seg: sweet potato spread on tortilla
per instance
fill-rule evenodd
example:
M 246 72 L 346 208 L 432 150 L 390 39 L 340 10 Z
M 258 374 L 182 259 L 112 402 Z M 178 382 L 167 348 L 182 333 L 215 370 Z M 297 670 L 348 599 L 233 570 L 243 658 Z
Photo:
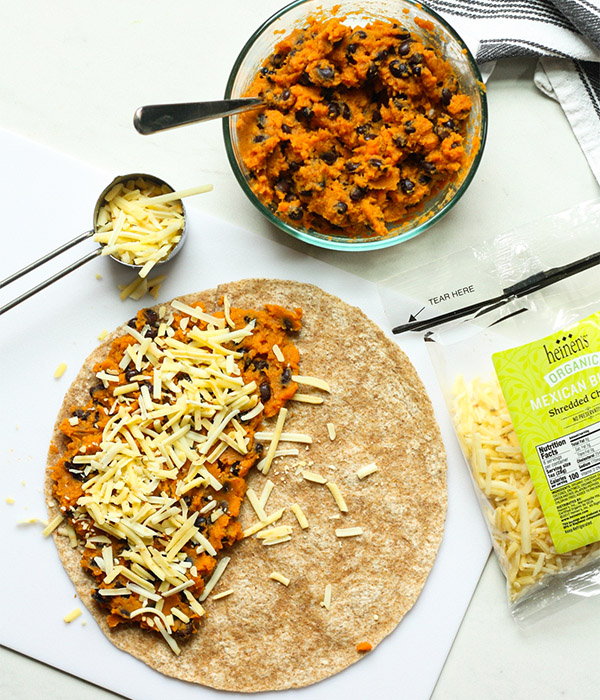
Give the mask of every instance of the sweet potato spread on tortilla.
M 375 21 L 358 28 L 344 23 L 344 16 L 325 19 L 315 15 L 280 41 L 244 94 L 263 97 L 265 107 L 238 116 L 238 132 L 241 156 L 249 174 L 249 183 L 258 196 L 284 220 L 325 233 L 353 235 L 386 235 L 386 226 L 414 214 L 416 208 L 457 177 L 472 159 L 465 149 L 466 124 L 472 108 L 471 98 L 462 91 L 455 72 L 434 45 L 394 21 Z
M 195 632 L 203 612 L 197 601 L 204 599 L 205 584 L 215 569 L 217 553 L 243 536 L 237 517 L 246 488 L 244 478 L 263 455 L 263 445 L 252 437 L 263 418 L 275 415 L 298 388 L 291 376 L 297 372 L 299 356 L 292 337 L 301 328 L 301 312 L 267 304 L 262 311 L 232 308 L 209 317 L 199 303 L 166 314 L 166 310 L 143 309 L 128 323 L 129 330 L 112 341 L 107 357 L 93 367 L 99 383 L 90 388 L 87 404 L 74 406 L 59 427 L 68 445 L 51 472 L 53 496 L 83 543 L 82 566 L 95 579 L 93 597 L 106 612 L 109 627 L 129 622 L 182 639 Z M 158 601 L 161 605 L 148 608 L 148 601 Z
M 110 335 L 87 360 L 67 393 L 57 420 L 47 470 L 46 489 L 54 540 L 79 596 L 110 641 L 165 674 L 222 689 L 253 692 L 303 686 L 334 674 L 363 657 L 389 634 L 415 602 L 432 567 L 442 534 L 446 507 L 445 454 L 426 392 L 406 356 L 359 310 L 311 285 L 279 280 L 242 280 L 138 312 L 136 317 Z

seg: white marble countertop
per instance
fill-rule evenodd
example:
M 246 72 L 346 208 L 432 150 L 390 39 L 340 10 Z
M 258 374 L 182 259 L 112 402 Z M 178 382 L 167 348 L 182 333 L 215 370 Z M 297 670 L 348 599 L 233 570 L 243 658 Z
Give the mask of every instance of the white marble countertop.
M 375 282 L 426 262 L 432 254 L 449 253 L 533 219 L 599 196 L 600 190 L 559 106 L 538 92 L 532 83 L 534 61 L 514 60 L 498 65 L 488 84 L 490 127 L 484 159 L 467 194 L 445 219 L 427 233 L 402 245 L 376 252 L 357 254 L 324 251 L 290 239 L 268 225 L 247 201 L 229 170 L 218 121 L 149 137 L 140 137 L 130 124 L 135 108 L 141 104 L 220 98 L 236 53 L 256 26 L 284 3 L 279 0 L 222 0 L 219 4 L 182 0 L 169 5 L 155 0 L 106 1 L 94 4 L 68 0 L 47 3 L 25 0 L 3 5 L 0 39 L 3 70 L 0 74 L 0 126 L 114 173 L 153 171 L 179 187 L 211 181 L 216 191 L 200 203 L 205 211 Z M 489 560 L 435 690 L 433 700 L 454 699 L 596 698 L 600 677 L 597 660 L 600 643 L 600 597 L 585 600 L 528 629 L 518 628 L 508 613 L 503 579 L 494 559 Z M 6 699 L 44 696 L 48 700 L 69 697 L 98 700 L 117 696 L 0 647 L 0 695 Z M 11 176 L 2 168 L 2 177 Z

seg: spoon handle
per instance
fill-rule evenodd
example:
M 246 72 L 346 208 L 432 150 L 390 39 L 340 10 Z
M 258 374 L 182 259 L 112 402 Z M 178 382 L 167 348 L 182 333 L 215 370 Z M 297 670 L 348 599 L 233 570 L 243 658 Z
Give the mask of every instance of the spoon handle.
M 262 104 L 262 99 L 256 97 L 203 102 L 143 106 L 136 110 L 133 121 L 135 129 L 143 135 L 147 135 L 164 130 L 192 123 L 229 116 L 246 110 L 258 107 Z

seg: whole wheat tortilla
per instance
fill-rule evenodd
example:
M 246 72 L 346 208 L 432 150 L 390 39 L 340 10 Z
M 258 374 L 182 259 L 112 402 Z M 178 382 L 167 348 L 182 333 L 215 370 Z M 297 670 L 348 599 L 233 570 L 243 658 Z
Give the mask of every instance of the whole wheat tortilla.
M 212 290 L 180 298 L 186 303 L 201 300 L 209 312 L 217 310 L 217 300 L 226 292 L 233 307 L 260 308 L 267 302 L 304 309 L 303 325 L 296 342 L 301 354 L 301 373 L 327 379 L 332 389 L 321 406 L 291 402 L 285 429 L 311 433 L 314 443 L 299 456 L 276 460 L 267 476 L 276 484 L 267 504 L 267 512 L 289 507 L 280 523 L 294 527 L 292 541 L 267 548 L 254 536 L 240 541 L 226 552 L 233 557 L 215 593 L 231 588 L 235 593 L 221 600 L 204 602 L 207 612 L 199 630 L 176 657 L 159 635 L 133 627 L 109 630 L 103 611 L 93 602 L 91 580 L 80 567 L 80 551 L 72 549 L 67 538 L 54 534 L 60 557 L 80 597 L 112 643 L 167 675 L 220 689 L 250 692 L 305 686 L 337 673 L 362 657 L 355 645 L 368 640 L 374 647 L 392 631 L 416 601 L 432 567 L 442 536 L 446 510 L 445 454 L 432 408 L 422 383 L 404 353 L 358 309 L 312 285 L 291 281 L 252 279 L 227 284 Z M 89 356 L 67 393 L 52 438 L 60 453 L 49 455 L 49 467 L 58 460 L 65 444 L 58 426 L 75 405 L 87 402 L 89 387 L 97 382 L 91 369 L 105 354 L 117 331 Z M 307 482 L 296 472 L 301 460 L 338 485 L 350 511 L 342 515 L 325 485 Z M 302 508 L 311 527 L 302 531 L 289 508 L 296 501 Z M 341 539 L 335 536 L 335 528 L 362 526 L 363 536 Z M 244 502 L 240 517 L 243 528 L 257 521 L 250 505 Z M 247 483 L 260 493 L 266 477 L 252 469 Z M 359 481 L 356 469 L 372 462 L 378 466 L 375 473 Z M 51 517 L 57 512 L 48 475 L 45 486 Z M 292 579 L 288 587 L 268 578 L 275 570 Z M 330 610 L 321 605 L 326 584 L 333 586 Z M 333 423 L 338 434 L 333 441 L 328 437 L 327 423 Z

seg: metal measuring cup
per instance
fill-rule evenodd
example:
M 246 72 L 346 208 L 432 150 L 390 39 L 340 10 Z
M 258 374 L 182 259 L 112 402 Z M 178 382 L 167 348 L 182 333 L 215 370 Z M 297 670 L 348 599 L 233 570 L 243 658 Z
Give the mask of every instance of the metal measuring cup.
M 97 222 L 101 208 L 105 205 L 105 198 L 108 193 L 115 185 L 140 178 L 147 180 L 161 186 L 165 186 L 172 192 L 176 191 L 163 180 L 155 176 L 141 173 L 135 173 L 116 177 L 102 192 L 98 198 L 94 210 L 92 228 L 84 233 L 62 245 L 0 282 L 0 289 L 4 287 L 97 233 Z M 0 315 L 6 312 L 81 266 L 95 258 L 102 253 L 103 243 L 91 252 L 0 308 Z M 187 237 L 187 218 L 185 208 L 181 200 L 183 223 L 180 240 L 164 259 L 160 260 L 157 266 L 173 259 L 180 251 Z M 113 260 L 129 268 L 141 269 L 142 265 L 126 262 L 113 255 L 109 255 Z

